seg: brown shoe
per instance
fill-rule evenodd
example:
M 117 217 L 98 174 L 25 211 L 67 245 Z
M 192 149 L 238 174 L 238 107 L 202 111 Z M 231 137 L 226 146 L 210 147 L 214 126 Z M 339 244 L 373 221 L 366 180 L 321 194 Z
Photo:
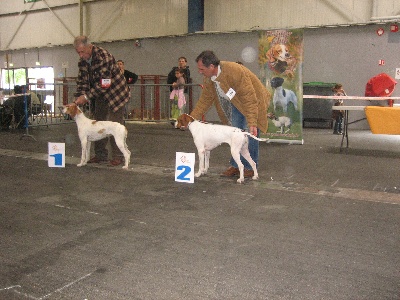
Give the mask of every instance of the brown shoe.
M 244 178 L 250 178 L 254 176 L 254 171 L 252 170 L 244 169 Z
M 239 169 L 232 166 L 231 165 L 228 169 L 223 172 L 220 176 L 223 177 L 233 177 L 239 175 Z
M 99 163 L 107 161 L 106 159 L 103 159 L 96 156 L 92 157 L 87 163 Z
M 112 166 L 117 166 L 122 164 L 123 162 L 121 158 L 116 158 L 112 160 L 111 159 L 110 164 Z

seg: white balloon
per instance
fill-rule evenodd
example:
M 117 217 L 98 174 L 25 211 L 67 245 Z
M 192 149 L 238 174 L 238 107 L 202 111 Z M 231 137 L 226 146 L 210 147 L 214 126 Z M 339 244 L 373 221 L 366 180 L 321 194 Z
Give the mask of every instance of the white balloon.
M 249 63 L 254 62 L 257 56 L 257 52 L 256 51 L 253 47 L 247 46 L 242 51 L 241 56 L 243 61 L 247 63 Z

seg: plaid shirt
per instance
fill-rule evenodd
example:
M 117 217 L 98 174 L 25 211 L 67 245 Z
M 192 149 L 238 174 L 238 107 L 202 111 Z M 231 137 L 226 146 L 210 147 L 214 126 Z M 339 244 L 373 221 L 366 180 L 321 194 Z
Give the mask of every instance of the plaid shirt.
M 108 102 L 109 106 L 113 111 L 117 111 L 129 101 L 130 90 L 123 75 L 114 58 L 108 51 L 100 47 L 93 46 L 92 51 L 91 63 L 88 62 L 82 59 L 78 62 L 79 72 L 77 82 L 77 90 L 74 96 L 78 97 L 85 94 L 89 100 L 100 99 Z M 108 87 L 102 87 L 102 79 L 111 79 L 111 85 Z

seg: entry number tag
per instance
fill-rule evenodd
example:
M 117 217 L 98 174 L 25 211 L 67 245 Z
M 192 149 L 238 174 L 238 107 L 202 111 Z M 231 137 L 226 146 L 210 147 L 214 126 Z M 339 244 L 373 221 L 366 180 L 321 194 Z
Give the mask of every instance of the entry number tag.
M 228 100 L 232 100 L 233 96 L 234 97 L 236 93 L 231 87 L 226 94 L 226 96 L 230 99 Z
M 195 157 L 195 153 L 176 152 L 176 158 L 175 177 L 175 181 L 179 182 L 194 183 L 194 173 Z
M 104 88 L 109 88 L 111 85 L 111 79 L 101 79 L 101 87 Z

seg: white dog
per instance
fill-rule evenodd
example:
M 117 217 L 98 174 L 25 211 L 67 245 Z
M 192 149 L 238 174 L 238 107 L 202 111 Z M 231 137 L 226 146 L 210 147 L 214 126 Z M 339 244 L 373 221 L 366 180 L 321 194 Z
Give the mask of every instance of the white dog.
M 231 148 L 231 153 L 233 158 L 237 164 L 240 172 L 240 178 L 236 181 L 241 184 L 244 180 L 244 166 L 239 158 L 241 154 L 250 164 L 254 172 L 253 180 L 258 179 L 258 174 L 256 164 L 251 157 L 248 148 L 248 136 L 260 141 L 265 141 L 268 139 L 260 139 L 238 128 L 229 126 L 204 123 L 198 121 L 188 114 L 183 114 L 178 117 L 176 127 L 179 128 L 189 128 L 198 151 L 199 161 L 199 169 L 195 176 L 198 177 L 207 173 L 209 167 L 210 151 L 223 143 L 228 143 Z
M 290 128 L 292 124 L 292 122 L 290 118 L 285 116 L 276 117 L 273 113 L 268 113 L 267 116 L 270 120 L 271 119 L 273 123 L 276 127 L 280 128 L 280 133 L 286 133 L 290 131 Z M 287 129 L 285 132 L 285 128 L 287 128 Z
M 71 116 L 76 122 L 78 129 L 78 133 L 81 143 L 82 151 L 81 160 L 77 167 L 86 165 L 90 155 L 91 142 L 94 141 L 100 140 L 108 136 L 113 136 L 118 147 L 124 156 L 125 163 L 122 169 L 127 169 L 130 162 L 130 157 L 131 153 L 128 149 L 126 142 L 127 134 L 127 128 L 121 124 L 116 122 L 91 120 L 84 115 L 78 106 L 72 104 L 63 107 L 63 113 Z
M 271 87 L 275 88 L 273 99 L 274 110 L 276 111 L 276 108 L 279 104 L 283 109 L 284 113 L 287 113 L 287 108 L 289 103 L 291 102 L 296 110 L 298 109 L 297 101 L 297 97 L 293 91 L 292 90 L 284 89 L 282 86 L 284 79 L 280 77 L 275 77 L 271 79 Z

